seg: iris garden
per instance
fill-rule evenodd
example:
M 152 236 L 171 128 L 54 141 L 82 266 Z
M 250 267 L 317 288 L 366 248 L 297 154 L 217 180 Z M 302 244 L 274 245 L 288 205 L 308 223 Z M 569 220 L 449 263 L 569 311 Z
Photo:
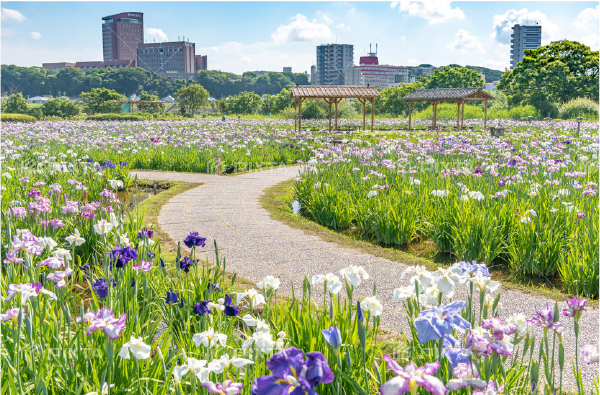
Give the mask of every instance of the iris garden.
M 578 136 L 572 123 L 511 124 L 506 137 L 497 140 L 478 132 L 402 132 L 397 121 L 387 122 L 391 131 L 377 135 L 348 134 L 339 142 L 320 129 L 294 134 L 284 121 L 191 121 L 171 122 L 68 122 L 2 125 L 2 313 L 2 392 L 13 394 L 334 394 L 496 394 L 563 393 L 567 374 L 579 393 L 599 392 L 599 381 L 583 381 L 580 366 L 598 363 L 598 344 L 580 344 L 572 361 L 564 359 L 563 327 L 574 326 L 577 343 L 579 318 L 586 313 L 587 299 L 598 297 L 598 153 L 597 124 L 584 124 Z M 225 170 L 242 171 L 273 165 L 304 164 L 295 185 L 298 212 L 333 229 L 354 229 L 375 243 L 399 247 L 430 239 L 441 254 L 450 254 L 455 262 L 432 272 L 421 266 L 409 268 L 391 295 L 356 296 L 370 274 L 354 265 L 335 273 L 314 273 L 290 296 L 277 294 L 283 280 L 269 276 L 255 285 L 239 284 L 227 268 L 217 241 L 204 239 L 201 228 L 179 241 L 176 251 L 164 251 L 152 225 L 145 224 L 142 211 L 128 206 L 121 193 L 135 186 L 129 168 L 200 172 L 213 172 L 216 155 L 221 155 Z M 502 264 L 518 276 L 544 276 L 559 279 L 571 296 L 562 312 L 555 303 L 522 314 L 500 317 L 501 295 L 489 267 Z M 403 334 L 386 332 L 380 325 L 386 314 L 379 300 L 392 297 L 405 312 L 410 331 Z M 215 261 L 198 260 L 196 250 L 213 244 Z M 465 300 L 454 297 L 460 287 L 467 291 Z M 542 337 L 532 332 L 534 327 L 543 328 Z

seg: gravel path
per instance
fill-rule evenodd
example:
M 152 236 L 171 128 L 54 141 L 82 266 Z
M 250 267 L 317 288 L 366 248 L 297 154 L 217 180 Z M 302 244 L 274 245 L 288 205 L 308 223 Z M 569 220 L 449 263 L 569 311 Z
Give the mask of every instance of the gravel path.
M 227 259 L 227 270 L 255 282 L 270 274 L 282 278 L 280 292 L 291 293 L 290 280 L 298 290 L 305 275 L 324 274 L 331 272 L 339 275 L 339 270 L 350 265 L 363 266 L 371 278 L 363 282 L 355 292 L 360 296 L 371 296 L 374 281 L 377 285 L 377 295 L 383 304 L 382 326 L 394 330 L 406 328 L 402 303 L 392 301 L 393 289 L 407 284 L 407 279 L 401 280 L 401 273 L 407 266 L 403 264 L 323 241 L 319 237 L 305 234 L 302 230 L 291 228 L 271 218 L 268 212 L 260 205 L 259 200 L 265 189 L 297 176 L 299 167 L 281 167 L 273 169 L 234 176 L 221 176 L 202 174 L 133 171 L 140 179 L 197 182 L 205 184 L 173 197 L 162 209 L 158 218 L 159 226 L 175 240 L 181 241 L 192 231 L 198 231 L 201 236 L 217 240 L 221 254 Z M 546 299 L 502 287 L 501 316 L 506 318 L 513 313 L 523 312 L 529 318 L 537 308 L 545 307 Z M 599 342 L 599 309 L 588 308 L 580 320 L 580 346 Z M 565 381 L 570 388 L 574 385 L 569 361 L 574 357 L 575 343 L 572 320 L 561 315 L 561 321 L 565 326 L 564 338 L 565 346 Z M 598 364 L 583 367 L 583 381 L 590 384 L 598 374 Z M 207 248 L 201 253 L 213 258 L 212 243 L 207 243 Z M 466 295 L 466 287 L 458 285 L 457 298 Z M 561 310 L 566 303 L 558 303 Z

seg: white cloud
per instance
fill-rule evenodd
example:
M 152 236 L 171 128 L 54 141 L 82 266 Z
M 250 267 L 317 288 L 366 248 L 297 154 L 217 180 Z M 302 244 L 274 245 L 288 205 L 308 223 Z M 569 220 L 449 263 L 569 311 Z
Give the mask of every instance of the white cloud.
M 32 31 L 31 33 L 30 31 L 30 36 L 34 39 L 40 39 L 42 38 L 42 34 L 41 33 L 36 31 Z
M 341 30 L 350 30 L 350 26 L 345 25 L 344 23 L 339 23 L 341 24 L 336 25 L 336 29 L 337 28 Z
M 401 39 L 402 40 L 404 41 L 406 38 L 406 36 L 402 36 Z
M 493 20 L 493 32 L 490 37 L 499 44 L 510 44 L 511 41 L 512 27 L 516 24 L 534 25 L 536 22 L 542 26 L 542 34 L 543 44 L 547 43 L 554 38 L 559 29 L 559 26 L 550 22 L 546 14 L 538 10 L 532 11 L 531 12 L 526 8 L 519 10 L 513 9 L 509 10 L 502 15 L 494 15 Z
M 406 12 L 411 16 L 416 16 L 427 20 L 431 24 L 443 23 L 452 19 L 462 19 L 466 17 L 464 13 L 459 7 L 452 8 L 450 1 L 439 0 L 435 1 L 411 0 L 405 0 L 401 1 L 396 1 L 392 2 L 391 7 L 394 8 L 399 5 L 399 12 Z
M 333 24 L 333 20 L 330 18 L 325 14 L 324 13 L 322 17 L 324 22 L 328 25 L 329 25 Z
M 310 41 L 323 40 L 331 37 L 332 33 L 328 26 L 323 23 L 319 23 L 315 20 L 309 21 L 307 17 L 301 14 L 296 14 L 288 25 L 282 25 L 277 28 L 276 32 L 272 34 L 271 38 L 275 44 L 282 44 L 291 42 Z
M 2 21 L 7 21 L 14 20 L 18 22 L 22 22 L 26 19 L 24 15 L 20 12 L 16 10 L 4 8 L 1 8 L 1 10 L 0 17 Z
M 476 36 L 469 34 L 469 32 L 463 29 L 459 29 L 455 35 L 452 43 L 447 46 L 453 51 L 462 53 L 475 52 L 483 53 L 485 51 Z
M 504 71 L 505 69 L 510 67 L 509 62 L 505 61 L 501 61 L 495 60 L 488 59 L 490 60 L 486 60 L 479 63 L 478 66 L 485 67 L 496 70 Z M 491 82 L 493 81 L 489 81 L 487 82 Z
M 166 33 L 163 32 L 162 29 L 156 28 L 146 28 L 146 33 L 150 38 L 154 39 L 158 42 L 163 42 L 168 41 L 168 37 L 167 37 Z
M 587 8 L 581 11 L 578 15 L 575 22 L 577 28 L 581 30 L 591 30 L 598 31 L 598 26 L 600 18 L 600 5 L 597 5 L 596 8 Z
M 599 33 L 591 33 L 591 34 L 584 36 L 581 40 L 582 43 L 590 47 L 590 49 L 595 51 L 599 50 L 600 44 L 600 38 L 598 34 Z

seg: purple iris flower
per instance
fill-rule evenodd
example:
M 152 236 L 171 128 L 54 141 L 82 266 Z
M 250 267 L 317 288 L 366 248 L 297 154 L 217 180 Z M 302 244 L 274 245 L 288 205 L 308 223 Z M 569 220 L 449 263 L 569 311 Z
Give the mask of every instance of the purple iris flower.
M 194 246 L 199 246 L 204 247 L 205 245 L 206 238 L 200 237 L 197 232 L 192 232 L 184 239 L 184 243 L 188 248 L 192 248 Z
M 208 283 L 207 285 L 207 289 L 211 292 L 220 292 L 221 290 L 221 289 L 218 284 L 212 283 Z
M 252 395 L 317 395 L 313 388 L 321 384 L 326 384 L 330 383 L 334 380 L 334 376 L 324 356 L 319 352 L 306 353 L 306 361 L 302 351 L 296 348 L 291 347 L 273 355 L 271 359 L 266 362 L 267 366 L 271 371 L 273 375 L 260 377 L 255 379 L 252 386 Z
M 326 330 L 321 331 L 329 347 L 330 347 L 334 350 L 338 350 L 341 347 L 342 343 L 341 335 L 340 331 L 336 325 L 335 325 Z
M 143 239 L 144 237 L 148 239 L 151 239 L 153 235 L 154 231 L 150 229 L 143 228 L 138 232 L 137 237 L 139 239 Z
M 115 166 L 113 162 L 109 160 L 108 160 L 104 162 L 103 161 L 102 166 L 104 168 L 115 168 Z
M 180 269 L 184 271 L 186 273 L 188 273 L 192 264 L 192 260 L 188 257 L 187 256 L 185 257 L 179 261 L 179 265 Z
M 164 258 L 160 258 L 160 266 L 164 268 L 166 267 L 165 263 L 163 259 Z
M 112 258 L 111 263 L 111 269 L 113 264 L 118 268 L 122 268 L 131 260 L 135 260 L 139 257 L 137 251 L 129 247 L 122 247 L 122 248 L 117 245 L 117 248 L 113 249 L 110 253 Z
M 223 311 L 225 315 L 230 316 L 236 316 L 240 313 L 239 312 L 238 308 L 232 304 L 232 298 L 227 294 L 226 293 L 224 300 L 224 309 Z
M 563 315 L 567 317 L 575 317 L 577 320 L 581 314 L 581 312 L 585 310 L 585 306 L 587 303 L 587 299 L 580 299 L 576 296 L 571 299 L 567 298 L 567 302 L 568 308 L 562 310 Z
M 128 165 L 128 162 L 120 161 L 119 164 L 124 167 Z
M 547 302 L 546 308 L 539 310 L 536 309 L 536 315 L 527 321 L 531 324 L 536 327 L 545 328 L 556 330 L 557 334 L 562 334 L 564 329 L 563 325 L 555 321 L 554 311 Z
M 396 375 L 380 387 L 380 393 L 383 395 L 399 395 L 409 393 L 416 394 L 419 387 L 423 386 L 425 390 L 435 395 L 445 395 L 447 391 L 444 385 L 440 379 L 434 376 L 441 365 L 439 362 L 431 363 L 426 363 L 425 366 L 417 368 L 415 364 L 411 363 L 402 368 L 388 355 L 384 355 L 383 358 L 387 363 L 388 368 L 393 371 Z
M 102 278 L 97 280 L 92 284 L 92 289 L 96 292 L 97 296 L 103 299 L 106 298 L 108 291 L 108 287 L 107 283 L 105 279 Z
M 452 267 L 455 268 L 460 268 L 463 272 L 463 276 L 469 277 L 478 276 L 484 276 L 491 277 L 491 274 L 485 263 L 479 264 L 475 261 L 470 263 L 465 261 L 461 261 L 453 264 Z
M 195 306 L 192 313 L 202 316 L 206 314 L 211 314 L 212 310 L 208 307 L 208 303 L 213 302 L 209 300 L 207 301 L 201 301 L 197 303 L 195 303 Z
M 167 293 L 166 299 L 165 303 L 176 303 L 178 300 L 178 296 L 172 291 L 172 287 Z
M 79 266 L 79 270 L 84 271 L 89 271 L 90 269 L 90 265 L 91 264 L 87 263 L 86 264 Z
M 414 322 L 417 331 L 420 344 L 433 340 L 437 340 L 452 333 L 455 328 L 462 332 L 471 328 L 471 324 L 460 316 L 460 312 L 466 306 L 466 302 L 462 301 L 456 301 L 445 306 L 441 305 L 421 312 Z
M 450 365 L 454 368 L 460 363 L 469 363 L 469 356 L 470 352 L 466 348 L 462 346 L 462 343 L 451 335 L 448 335 L 443 338 L 443 345 L 442 356 L 446 357 L 450 363 Z

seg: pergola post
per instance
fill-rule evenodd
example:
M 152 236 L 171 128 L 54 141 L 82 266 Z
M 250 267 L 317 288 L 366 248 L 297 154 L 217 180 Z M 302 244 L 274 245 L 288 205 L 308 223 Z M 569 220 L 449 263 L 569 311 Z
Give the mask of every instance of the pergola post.
M 486 129 L 487 121 L 487 108 L 488 100 L 484 100 L 484 130 Z
M 297 129 L 297 123 L 298 119 L 297 112 L 297 104 L 298 100 L 295 96 L 294 101 L 294 108 L 295 112 L 294 123 L 294 131 L 298 130 Z
M 374 128 L 374 99 L 372 99 L 370 100 L 371 106 L 371 132 L 373 132 Z
M 457 131 L 459 130 L 460 126 L 460 101 L 455 102 L 457 103 Z
M 464 112 L 465 106 L 465 102 L 463 99 L 462 106 L 462 115 L 461 126 L 461 130 L 464 129 Z
M 338 104 L 341 100 L 342 99 L 337 99 L 335 102 L 335 130 L 338 131 Z
M 409 101 L 409 110 L 408 129 L 410 132 L 411 128 L 411 120 L 412 106 L 413 102 L 411 101 Z
M 332 122 L 332 114 L 331 112 L 332 108 L 332 104 L 330 99 L 325 98 L 324 100 L 328 103 L 329 107 L 329 132 L 331 132 Z
M 432 101 L 432 129 L 434 129 L 436 128 L 437 112 L 437 101 Z
M 303 100 L 302 97 L 299 101 L 298 114 L 298 131 L 302 130 L 301 129 L 301 105 Z
M 366 99 L 362 99 L 361 97 L 360 101 L 363 105 L 363 131 L 367 130 L 366 129 L 366 119 L 365 121 L 366 113 Z

